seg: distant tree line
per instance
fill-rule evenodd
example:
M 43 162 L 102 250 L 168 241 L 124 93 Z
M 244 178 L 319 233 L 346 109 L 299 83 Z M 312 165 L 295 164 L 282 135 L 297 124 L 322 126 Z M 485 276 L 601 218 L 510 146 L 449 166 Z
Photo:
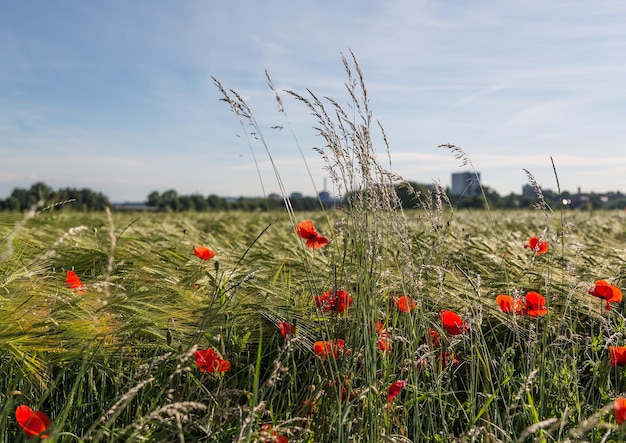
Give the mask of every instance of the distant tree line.
M 87 188 L 80 189 L 72 188 L 64 188 L 55 191 L 44 183 L 37 182 L 28 189 L 19 188 L 15 188 L 9 197 L 4 200 L 0 199 L 0 210 L 23 211 L 32 208 L 51 206 L 51 209 L 59 210 L 65 208 L 83 211 L 99 211 L 111 205 L 107 197 L 101 193 L 93 191 Z
M 472 195 L 454 195 L 448 187 L 444 190 L 450 205 L 456 209 L 472 208 L 479 209 L 525 209 L 533 207 L 539 202 L 538 194 L 524 195 L 511 193 L 505 196 L 500 196 L 495 190 L 483 185 L 482 191 Z M 572 193 L 565 191 L 558 193 L 551 190 L 540 190 L 542 196 L 547 205 L 553 209 L 563 206 L 572 209 L 626 209 L 626 195 L 618 191 L 599 194 L 595 193 Z M 395 190 L 404 209 L 420 208 L 425 204 L 432 204 L 437 197 L 432 186 L 411 182 L 406 182 L 395 186 Z
M 272 211 L 284 209 L 288 203 L 277 194 L 271 194 L 267 197 L 252 197 L 226 198 L 213 194 L 206 196 L 200 194 L 180 195 L 175 190 L 171 189 L 161 193 L 154 191 L 149 194 L 142 209 L 177 212 L 192 211 L 198 212 L 231 210 L 250 211 Z M 39 182 L 32 185 L 29 189 L 15 188 L 9 197 L 0 201 L 0 210 L 22 211 L 35 207 L 51 206 L 54 210 L 67 209 L 83 211 L 99 211 L 112 206 L 108 198 L 101 193 L 88 189 L 64 188 L 55 191 L 44 183 Z M 560 194 L 550 190 L 543 190 L 542 195 L 548 205 L 554 209 L 563 206 L 574 209 L 626 209 L 626 196 L 620 192 L 576 194 L 565 191 Z M 451 205 L 456 209 L 466 208 L 517 209 L 533 207 L 538 201 L 538 197 L 513 194 L 502 196 L 487 186 L 483 186 L 483 192 L 475 195 L 452 195 L 449 189 L 445 190 Z M 433 202 L 437 196 L 430 186 L 413 182 L 408 182 L 394 186 L 403 209 L 418 208 Z M 330 199 L 328 193 L 323 192 L 318 196 L 304 196 L 299 193 L 292 193 L 289 197 L 288 204 L 296 211 L 313 211 L 334 206 L 346 205 L 355 194 L 348 194 L 345 199 Z
M 276 194 L 270 194 L 267 198 L 259 197 L 243 197 L 227 199 L 213 194 L 206 197 L 200 194 L 180 195 L 175 190 L 171 189 L 164 192 L 152 191 L 148 196 L 146 203 L 148 207 L 159 210 L 178 212 L 189 211 L 228 210 L 255 211 L 272 211 L 286 208 L 284 198 Z M 321 208 L 323 204 L 318 197 L 303 196 L 298 193 L 292 193 L 289 198 L 290 206 L 296 211 L 313 211 Z
M 572 209 L 581 209 L 585 210 L 598 209 L 626 209 L 626 195 L 618 191 L 605 193 L 571 193 L 567 191 L 557 192 L 545 189 L 540 191 L 547 205 L 554 209 L 564 207 Z M 459 196 L 451 195 L 450 199 L 454 207 L 461 208 L 484 208 L 488 207 L 494 209 L 513 209 L 528 208 L 532 207 L 538 203 L 539 199 L 537 195 L 521 195 L 512 193 L 505 196 L 501 196 L 496 192 L 488 187 L 483 186 L 484 196 L 480 193 L 472 196 Z

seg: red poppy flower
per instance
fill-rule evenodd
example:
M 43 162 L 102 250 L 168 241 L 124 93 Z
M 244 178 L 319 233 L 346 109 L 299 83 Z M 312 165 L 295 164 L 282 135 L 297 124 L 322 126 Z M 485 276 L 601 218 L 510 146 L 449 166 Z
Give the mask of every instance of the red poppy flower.
M 614 414 L 617 424 L 622 424 L 626 419 L 626 398 L 617 397 L 614 401 Z
M 459 315 L 451 311 L 447 310 L 441 310 L 440 315 L 444 329 L 451 335 L 458 335 L 462 334 L 466 330 L 470 327 L 465 323 L 463 321 Z
M 611 361 L 611 366 L 626 366 L 626 347 L 622 346 L 610 346 L 609 349 Z
M 78 295 L 83 295 L 87 293 L 87 287 L 83 283 L 75 272 L 68 269 L 66 279 L 66 286 L 71 289 L 74 289 Z
M 407 384 L 407 380 L 400 380 L 391 384 L 388 389 L 388 402 L 391 402 Z
M 390 353 L 392 349 L 392 344 L 391 333 L 390 333 L 386 331 L 382 331 L 379 336 L 377 343 L 377 347 L 383 352 L 386 353 Z
M 213 373 L 220 372 L 226 372 L 230 369 L 231 365 L 229 361 L 221 358 L 217 352 L 214 349 L 210 348 L 205 350 L 199 350 L 194 353 L 194 357 L 199 368 L 200 372 L 209 372 Z
M 21 405 L 16 408 L 15 415 L 16 420 L 21 429 L 30 437 L 39 435 L 43 439 L 49 438 L 47 434 L 42 434 L 42 432 L 46 431 L 51 423 L 51 421 L 44 412 L 37 411 L 33 411 L 29 406 Z
M 217 255 L 216 254 L 216 253 L 210 249 L 206 247 L 202 246 L 198 246 L 193 248 L 193 253 L 198 257 L 203 260 L 209 260 Z
M 394 297 L 394 301 L 397 307 L 400 311 L 409 313 L 417 308 L 417 302 L 408 296 L 404 295 L 399 297 Z
M 306 220 L 299 223 L 296 228 L 296 233 L 302 238 L 306 240 L 306 247 L 317 249 L 326 246 L 329 242 L 328 238 L 320 235 L 316 230 L 311 220 Z
M 528 248 L 534 251 L 537 256 L 548 252 L 548 244 L 546 241 L 540 240 L 536 237 L 532 237 L 529 239 L 529 243 L 524 245 L 524 248 Z
M 527 315 L 533 317 L 543 316 L 547 314 L 548 310 L 545 306 L 546 300 L 545 298 L 536 292 L 531 291 L 526 294 L 525 299 L 525 307 L 521 310 L 522 315 Z
M 354 301 L 347 291 L 340 289 L 336 289 L 334 290 L 325 292 L 323 296 L 314 296 L 314 300 L 317 308 L 321 309 L 325 312 L 331 311 L 335 311 L 342 314 Z
M 500 307 L 503 312 L 507 313 L 511 313 L 520 314 L 525 306 L 524 302 L 516 299 L 511 296 L 501 294 L 496 297 L 496 301 Z
M 277 325 L 280 331 L 283 338 L 284 339 L 286 339 L 288 335 L 296 334 L 295 333 L 295 327 L 294 325 L 287 322 L 279 322 Z
M 620 289 L 616 286 L 610 284 L 604 280 L 597 280 L 594 287 L 589 289 L 588 293 L 596 297 L 604 299 L 606 302 L 605 310 L 611 310 L 610 302 L 622 302 L 622 293 Z
M 313 350 L 315 354 L 319 357 L 324 358 L 332 357 L 335 359 L 341 358 L 343 356 L 344 352 L 345 343 L 343 339 L 335 339 L 327 341 L 316 341 L 313 346 Z M 350 355 L 350 350 L 345 350 L 345 355 Z
M 267 443 L 288 443 L 288 438 L 276 432 L 277 431 L 272 431 L 272 425 L 268 423 L 261 424 L 260 430 L 263 435 L 261 436 L 265 436 L 269 435 L 269 437 L 264 440 Z

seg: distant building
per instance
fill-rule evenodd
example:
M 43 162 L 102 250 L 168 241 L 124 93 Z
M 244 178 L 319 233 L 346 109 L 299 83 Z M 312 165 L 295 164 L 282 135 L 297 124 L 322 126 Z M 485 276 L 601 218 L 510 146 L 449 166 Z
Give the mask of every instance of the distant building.
M 327 180 L 328 179 L 324 178 L 323 186 L 323 190 L 318 193 L 318 197 L 324 207 L 332 207 L 336 205 L 341 204 L 343 198 L 333 196 L 327 189 Z
M 522 196 L 524 197 L 533 198 L 537 197 L 537 193 L 532 185 L 528 184 L 527 184 L 522 187 Z
M 469 172 L 453 173 L 452 176 L 452 194 L 457 195 L 462 195 L 473 196 L 479 194 L 480 190 L 480 173 L 476 172 L 476 173 L 467 171 Z
M 325 190 L 318 192 L 318 196 L 321 202 L 326 205 L 329 204 L 333 204 L 335 200 L 329 192 Z

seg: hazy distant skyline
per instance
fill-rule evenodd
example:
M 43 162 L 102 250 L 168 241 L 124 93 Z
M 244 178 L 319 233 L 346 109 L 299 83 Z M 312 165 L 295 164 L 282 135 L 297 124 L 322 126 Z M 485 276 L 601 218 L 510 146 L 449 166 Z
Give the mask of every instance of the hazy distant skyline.
M 6 198 L 13 189 L 41 181 L 54 188 L 87 187 L 105 194 L 113 201 L 141 201 L 153 190 L 176 189 L 180 194 L 262 195 L 255 163 L 235 117 L 220 98 L 211 76 L 244 95 L 260 122 L 287 191 L 312 195 L 323 188 L 323 161 L 313 148 L 323 143 L 311 127 L 316 123 L 302 105 L 284 95 L 288 115 L 315 181 L 313 187 L 290 131 L 270 129 L 285 123 L 266 84 L 263 70 L 268 69 L 277 88 L 305 93 L 307 87 L 320 96 L 332 96 L 341 104 L 347 103 L 341 54 L 353 50 L 364 73 L 374 119 L 380 120 L 390 141 L 393 171 L 412 181 L 427 183 L 436 180 L 449 187 L 451 174 L 465 170 L 451 153 L 436 147 L 446 142 L 459 146 L 468 154 L 484 183 L 502 195 L 520 192 L 527 179 L 522 168 L 530 170 L 543 188 L 557 189 L 550 158 L 555 162 L 562 190 L 590 192 L 626 191 L 626 127 L 622 124 L 626 108 L 626 65 L 621 56 L 626 48 L 626 3 L 615 1 L 519 1 L 439 2 L 432 0 L 313 2 L 235 0 L 230 2 L 149 0 L 86 2 L 75 0 L 7 2 L 0 17 L 0 198 Z M 254 145 L 266 193 L 279 191 L 265 152 Z

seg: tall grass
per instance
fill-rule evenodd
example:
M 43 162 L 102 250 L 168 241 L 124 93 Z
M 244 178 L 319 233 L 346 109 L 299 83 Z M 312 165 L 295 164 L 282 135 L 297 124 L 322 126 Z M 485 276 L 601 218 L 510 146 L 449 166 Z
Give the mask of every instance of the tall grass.
M 626 436 L 612 416 L 612 400 L 626 391 L 621 368 L 610 366 L 608 346 L 624 344 L 624 310 L 621 303 L 609 311 L 586 291 L 600 277 L 622 287 L 626 273 L 623 242 L 626 237 L 623 213 L 592 213 L 555 210 L 540 202 L 537 211 L 453 211 L 444 190 L 436 182 L 431 195 L 416 195 L 416 209 L 403 212 L 393 187 L 403 180 L 391 171 L 390 152 L 382 126 L 373 121 L 364 76 L 353 54 L 345 58 L 347 101 L 273 89 L 281 116 L 289 121 L 283 94 L 309 109 L 324 146 L 317 148 L 337 189 L 349 195 L 348 207 L 309 214 L 294 213 L 287 202 L 285 211 L 264 217 L 246 213 L 170 214 L 84 214 L 46 210 L 0 220 L 0 289 L 1 441 L 25 441 L 14 419 L 15 406 L 24 403 L 51 416 L 50 438 L 56 441 L 271 441 L 281 435 L 298 442 L 517 441 L 620 441 Z M 253 151 L 259 145 L 272 161 L 272 152 L 252 111 L 239 94 L 215 82 L 240 121 Z M 538 318 L 503 313 L 494 300 L 499 293 L 522 297 L 531 290 L 546 296 L 548 315 Z M 193 352 L 211 347 L 232 364 L 228 373 L 199 372 Z M 294 231 L 298 222 L 310 218 L 331 243 L 322 249 L 308 249 Z M 346 290 L 354 301 L 345 312 L 324 312 L 313 299 L 332 290 Z M 460 335 L 449 335 L 438 316 L 441 310 L 456 311 L 470 327 Z M 315 341 L 344 339 L 346 351 L 336 359 L 316 356 Z M 89 289 L 83 296 L 64 285 L 66 270 L 74 269 Z M 523 246 L 532 235 L 550 242 L 549 253 L 538 256 Z M 215 249 L 217 256 L 206 263 L 191 254 L 197 244 Z M 399 311 L 395 299 L 406 295 L 416 303 L 412 312 Z M 401 379 L 407 385 L 389 402 L 388 387 Z M 297 332 L 283 339 L 277 324 L 294 323 Z M 447 146 L 462 161 L 468 160 L 461 148 Z M 381 337 L 389 340 L 381 350 Z

